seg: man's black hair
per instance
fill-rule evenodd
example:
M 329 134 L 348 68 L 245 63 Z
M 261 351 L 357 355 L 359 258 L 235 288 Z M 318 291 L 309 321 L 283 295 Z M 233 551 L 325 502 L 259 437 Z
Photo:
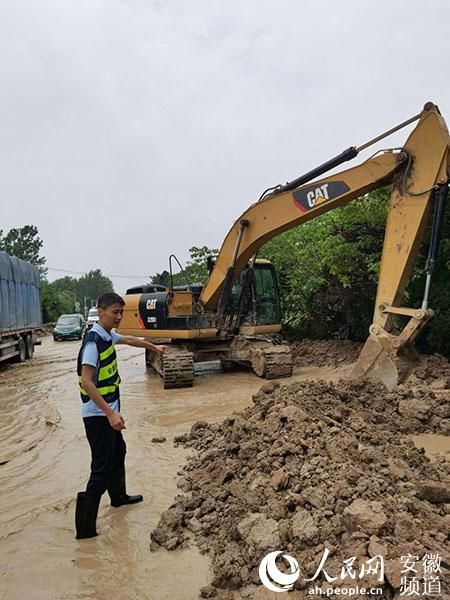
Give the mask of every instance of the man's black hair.
M 125 306 L 125 302 L 121 296 L 116 293 L 112 292 L 108 292 L 101 295 L 97 300 L 97 308 L 105 309 L 114 304 L 120 304 L 121 306 Z

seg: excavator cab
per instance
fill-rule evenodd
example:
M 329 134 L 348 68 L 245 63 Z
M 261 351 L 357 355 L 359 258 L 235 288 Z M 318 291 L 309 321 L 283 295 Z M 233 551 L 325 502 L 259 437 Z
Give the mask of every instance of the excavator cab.
M 241 272 L 232 289 L 231 295 L 232 311 L 240 314 L 240 324 L 244 326 L 248 325 L 259 326 L 276 325 L 281 324 L 281 305 L 278 281 L 274 267 L 270 261 L 262 259 L 257 259 L 254 264 Z

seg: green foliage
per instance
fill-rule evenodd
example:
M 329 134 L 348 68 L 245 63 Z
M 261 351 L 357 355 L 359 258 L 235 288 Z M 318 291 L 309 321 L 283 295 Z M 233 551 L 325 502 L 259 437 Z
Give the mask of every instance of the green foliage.
M 88 273 L 76 280 L 75 290 L 77 297 L 81 299 L 85 297 L 91 298 L 94 303 L 98 297 L 104 293 L 114 291 L 112 281 L 107 277 L 103 275 L 100 269 L 96 269 L 88 272 Z
M 29 262 L 37 267 L 42 275 L 46 274 L 47 270 L 45 267 L 46 258 L 39 255 L 43 244 L 43 242 L 38 234 L 38 228 L 33 225 L 26 225 L 20 228 L 14 228 L 5 234 L 2 229 L 0 232 L 0 250 L 4 251 L 11 256 L 15 256 Z
M 113 290 L 113 285 L 110 279 L 102 274 L 100 269 L 91 270 L 91 271 L 79 278 L 67 276 L 57 279 L 51 283 L 45 282 L 41 287 L 41 294 L 44 314 L 55 314 L 56 307 L 65 306 L 64 312 L 80 312 L 84 314 L 86 310 L 95 305 L 96 299 L 102 294 Z
M 168 287 L 170 286 L 170 275 L 168 271 L 164 270 L 160 273 L 156 273 L 152 276 L 150 276 L 149 281 L 150 284 L 161 285 Z
M 74 312 L 74 303 L 73 296 L 68 292 L 60 291 L 52 284 L 45 280 L 41 280 L 41 297 L 43 317 L 43 321 L 46 323 L 56 321 L 61 314 Z
M 79 296 L 79 294 L 76 294 L 77 290 L 78 279 L 70 276 L 64 276 L 53 281 L 52 284 L 56 290 L 63 292 L 64 291 L 69 291 Z
M 429 302 L 429 306 L 434 310 L 435 316 L 426 326 L 417 341 L 417 347 L 424 352 L 437 352 L 450 357 L 450 206 L 448 206 L 445 217 L 438 259 L 435 270 L 432 276 Z M 428 247 L 428 238 L 423 246 L 420 257 L 407 291 L 408 301 L 413 306 L 420 306 L 425 285 L 426 276 L 424 270 Z
M 314 220 L 280 235 L 265 245 L 260 254 L 274 263 L 280 279 L 286 326 L 289 332 L 295 330 L 299 335 L 317 338 L 329 337 L 357 339 L 365 339 L 372 316 L 387 209 L 388 190 L 379 190 L 342 208 L 334 210 Z
M 190 260 L 188 260 L 184 270 L 173 274 L 173 286 L 192 284 L 204 284 L 208 278 L 207 259 L 209 256 L 216 257 L 218 253 L 218 249 L 210 249 L 206 246 L 198 247 L 194 246 L 189 249 Z M 161 273 L 157 273 L 150 277 L 150 283 L 163 285 L 169 288 L 170 284 L 170 275 L 168 271 L 164 271 Z M 173 261 L 173 267 L 178 268 L 176 261 Z

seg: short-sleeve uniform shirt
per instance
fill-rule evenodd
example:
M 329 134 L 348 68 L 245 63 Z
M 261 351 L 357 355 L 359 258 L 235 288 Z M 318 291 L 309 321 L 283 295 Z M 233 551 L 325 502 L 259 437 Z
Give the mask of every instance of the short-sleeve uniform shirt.
M 98 352 L 97 345 L 93 341 L 86 344 L 83 350 L 82 361 L 82 365 L 88 365 L 98 368 Z M 95 323 L 90 331 L 96 332 L 104 341 L 112 341 L 113 345 L 114 345 L 123 338 L 114 331 L 108 332 L 98 323 Z M 101 416 L 105 417 L 105 414 L 91 399 L 86 403 L 82 403 L 82 417 Z M 119 400 L 117 400 L 109 405 L 115 411 L 119 411 Z

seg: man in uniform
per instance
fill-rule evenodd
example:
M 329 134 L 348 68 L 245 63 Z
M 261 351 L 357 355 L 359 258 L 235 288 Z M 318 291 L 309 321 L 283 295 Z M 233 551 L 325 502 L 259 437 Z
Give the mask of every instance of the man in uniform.
M 164 346 L 156 345 L 137 337 L 119 335 L 112 329 L 118 327 L 122 319 L 124 300 L 117 294 L 112 292 L 101 295 L 97 302 L 99 320 L 85 335 L 78 357 L 77 371 L 82 404 L 82 414 L 87 438 L 90 445 L 92 457 L 90 477 L 84 492 L 78 492 L 75 519 L 77 540 L 97 536 L 96 521 L 101 497 L 107 489 L 113 508 L 143 501 L 143 495 L 130 495 L 126 494 L 125 475 L 125 462 L 126 446 L 121 432 L 126 426 L 120 411 L 119 377 L 115 348 L 115 344 L 124 344 L 141 348 L 147 348 L 159 353 L 164 352 Z

